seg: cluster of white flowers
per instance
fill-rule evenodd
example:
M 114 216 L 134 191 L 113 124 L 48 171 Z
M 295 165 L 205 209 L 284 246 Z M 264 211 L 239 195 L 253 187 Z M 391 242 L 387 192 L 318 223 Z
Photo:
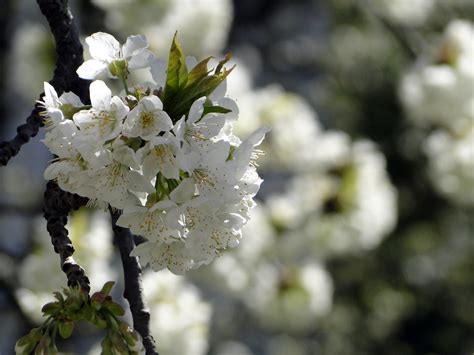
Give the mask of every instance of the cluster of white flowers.
M 126 92 L 121 96 L 114 96 L 103 80 L 94 80 L 90 86 L 91 105 L 84 105 L 74 93 L 65 93 L 59 97 L 51 86 L 45 82 L 44 106 L 47 130 L 44 142 L 56 157 L 45 171 L 45 178 L 56 181 L 62 189 L 88 198 L 95 204 L 124 210 L 117 223 L 148 239 L 131 252 L 155 270 L 167 268 L 178 274 L 212 261 L 221 250 L 238 245 L 242 226 L 249 220 L 249 212 L 255 204 L 253 199 L 262 181 L 256 172 L 255 161 L 261 152 L 253 148 L 261 143 L 268 128 L 263 126 L 242 143 L 232 132 L 232 124 L 237 119 L 238 109 L 234 101 L 225 96 L 225 78 L 231 72 L 224 67 L 228 57 L 217 63 L 214 70 L 208 70 L 209 57 L 199 63 L 193 58 L 185 58 L 175 38 L 171 47 L 168 65 L 153 55 L 144 36 L 130 36 L 122 47 L 112 35 L 97 32 L 86 39 L 92 59 L 85 62 L 78 70 L 79 77 L 91 79 L 103 74 L 120 79 Z M 130 69 L 149 68 L 154 82 L 128 87 L 127 80 Z
M 474 24 L 470 22 L 461 20 L 454 20 L 447 27 L 443 37 L 434 57 L 430 57 L 419 63 L 403 78 L 400 88 L 400 96 L 409 116 L 416 124 L 429 129 L 435 129 L 428 137 L 424 144 L 424 149 L 429 159 L 429 170 L 434 186 L 444 195 L 454 202 L 469 205 L 474 205 L 474 198 L 471 187 L 474 183 L 474 147 L 472 141 L 474 125 L 474 45 Z

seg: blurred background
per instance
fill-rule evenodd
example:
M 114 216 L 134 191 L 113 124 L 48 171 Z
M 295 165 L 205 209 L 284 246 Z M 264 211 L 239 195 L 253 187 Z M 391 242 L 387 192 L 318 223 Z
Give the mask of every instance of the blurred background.
M 228 95 L 236 99 L 241 109 L 236 131 L 242 138 L 264 123 L 273 127 L 264 143 L 260 171 L 265 181 L 240 247 L 227 252 L 210 265 L 180 277 L 167 272 L 145 272 L 144 284 L 152 318 L 152 329 L 161 355 L 379 355 L 472 355 L 474 345 L 474 2 L 465 0 L 86 0 L 69 2 L 84 38 L 95 31 L 110 32 L 122 41 L 130 34 L 145 33 L 155 54 L 165 57 L 176 29 L 186 54 L 200 58 L 232 52 L 236 68 L 228 80 Z M 0 171 L 0 354 L 12 354 L 15 341 L 41 320 L 41 306 L 54 298 L 51 293 L 67 283 L 49 241 L 41 211 L 45 183 L 42 174 L 51 156 L 41 142 L 42 132 Z M 2 0 L 0 8 L 0 91 L 1 141 L 14 137 L 16 127 L 24 121 L 54 69 L 54 43 L 48 27 L 35 3 L 27 0 Z M 71 216 L 69 226 L 79 264 L 84 265 L 96 291 L 106 280 L 118 280 L 115 295 L 119 300 L 122 292 L 120 260 L 112 239 L 108 214 L 84 208 Z M 84 324 L 61 349 L 78 354 L 99 354 L 101 334 Z

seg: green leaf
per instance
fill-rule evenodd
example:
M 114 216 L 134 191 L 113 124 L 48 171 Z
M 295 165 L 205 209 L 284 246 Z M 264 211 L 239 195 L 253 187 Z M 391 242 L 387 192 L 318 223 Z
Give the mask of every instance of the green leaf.
M 33 328 L 29 333 L 18 340 L 15 345 L 15 350 L 16 354 L 30 354 L 32 350 L 36 347 L 37 342 L 41 339 L 42 333 L 40 329 L 38 328 Z
M 64 302 L 64 298 L 62 294 L 58 291 L 54 291 L 56 292 L 53 292 L 54 297 L 60 302 Z
M 177 40 L 177 33 L 175 33 L 170 50 L 168 63 L 166 83 L 165 87 L 164 94 L 165 99 L 170 96 L 174 94 L 178 89 L 186 83 L 188 75 L 188 72 L 185 59 L 180 45 Z
M 46 304 L 42 307 L 42 311 L 44 315 L 49 315 L 53 316 L 57 314 L 61 311 L 62 308 L 58 302 L 51 302 Z
M 82 319 L 92 323 L 94 322 L 95 314 L 95 310 L 89 305 L 84 305 L 80 312 L 80 317 L 81 315 Z
M 107 328 L 107 322 L 105 318 L 99 313 L 95 313 L 95 318 L 94 316 L 93 324 L 97 326 L 99 329 L 103 329 Z
M 102 347 L 101 355 L 113 355 L 112 348 L 112 343 L 108 335 L 103 339 L 103 340 L 101 343 L 101 349 Z
M 197 64 L 191 71 L 188 76 L 187 85 L 185 86 L 190 86 L 192 85 L 199 80 L 200 80 L 205 77 L 210 73 L 207 66 L 209 61 L 212 57 L 208 57 Z
M 108 309 L 111 313 L 117 316 L 123 316 L 125 313 L 124 309 L 118 304 L 112 301 L 107 301 L 109 302 L 104 303 L 104 307 Z
M 226 63 L 231 59 L 231 54 L 229 53 L 227 53 L 224 58 L 224 59 L 220 61 L 215 69 L 215 74 L 219 74 L 223 68 Z M 232 71 L 235 66 L 231 68 L 229 72 Z M 225 71 L 225 68 L 224 69 Z
M 96 310 L 99 310 L 102 306 L 104 302 L 108 296 L 100 291 L 98 292 L 96 292 L 91 296 L 90 301 L 91 306 Z
M 165 110 L 174 122 L 177 122 L 182 116 L 187 115 L 192 104 L 196 100 L 201 97 L 210 95 L 232 71 L 234 67 L 227 69 L 223 66 L 232 58 L 228 53 L 225 58 L 219 62 L 212 74 L 212 70 L 208 70 L 208 62 L 213 57 L 208 57 L 200 62 L 188 73 L 185 62 L 185 58 L 175 34 L 170 51 L 166 83 L 162 101 Z
M 109 295 L 115 283 L 114 281 L 107 281 L 102 288 L 101 292 L 106 295 Z
M 208 105 L 204 104 L 203 116 L 204 116 L 209 113 L 228 113 L 232 111 L 228 109 L 220 106 L 213 106 L 212 104 Z
M 119 330 L 121 334 L 127 343 L 127 344 L 132 346 L 136 344 L 137 343 L 139 339 L 137 334 L 135 330 L 132 328 L 126 323 L 122 321 L 121 321 L 119 325 Z
M 67 321 L 59 321 L 58 323 L 59 333 L 62 338 L 65 339 L 70 337 L 73 331 L 74 327 L 74 322 L 69 320 L 65 320 Z
M 114 332 L 111 336 L 112 346 L 117 352 L 119 354 L 127 354 L 128 352 L 128 347 L 124 340 L 121 336 L 120 334 Z

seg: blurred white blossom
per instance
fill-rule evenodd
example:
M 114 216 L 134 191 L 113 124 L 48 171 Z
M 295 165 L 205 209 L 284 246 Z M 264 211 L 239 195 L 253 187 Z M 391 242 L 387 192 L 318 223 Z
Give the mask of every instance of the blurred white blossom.
M 261 263 L 254 271 L 255 284 L 246 293 L 245 302 L 258 318 L 261 323 L 271 329 L 283 330 L 289 333 L 308 332 L 317 325 L 319 319 L 330 312 L 332 304 L 333 285 L 331 277 L 322 265 L 314 262 L 309 262 L 303 265 L 289 264 L 280 265 L 269 263 Z
M 474 145 L 473 141 L 474 113 L 474 26 L 472 22 L 457 19 L 450 22 L 445 31 L 435 55 L 427 63 L 421 62 L 416 67 L 406 74 L 401 83 L 401 98 L 409 115 L 415 123 L 430 129 L 436 128 L 427 138 L 423 145 L 425 153 L 429 159 L 428 164 L 429 172 L 432 182 L 439 192 L 448 197 L 451 201 L 465 205 L 472 205 L 474 201 L 472 186 L 474 179 Z
M 433 125 L 453 130 L 462 130 L 474 120 L 474 64 L 474 49 L 472 44 L 474 40 L 474 28 L 471 22 L 460 20 L 454 20 L 448 26 L 435 56 L 424 61 L 420 60 L 415 67 L 406 74 L 401 81 L 400 92 L 401 99 L 409 116 L 413 122 L 422 126 L 428 126 Z
M 320 130 L 317 115 L 310 105 L 300 96 L 286 92 L 278 86 L 269 86 L 262 89 L 251 91 L 239 99 L 240 116 L 239 120 L 235 125 L 235 131 L 239 134 L 245 136 L 255 129 L 263 124 L 270 124 L 272 129 L 261 149 L 270 153 L 261 158 L 260 164 L 263 169 L 278 170 L 303 170 L 308 168 L 312 163 L 317 142 L 317 136 Z
M 327 156 L 321 154 L 319 167 L 310 172 L 295 176 L 291 182 L 286 193 L 268 197 L 268 205 L 273 223 L 287 231 L 283 241 L 284 245 L 282 249 L 285 254 L 291 254 L 308 247 L 307 242 L 312 248 L 313 253 L 323 257 L 335 254 L 356 252 L 371 249 L 377 246 L 383 238 L 387 236 L 395 226 L 397 215 L 397 205 L 396 192 L 387 175 L 384 157 L 370 141 L 358 141 L 353 144 L 343 132 L 329 132 L 322 135 L 320 149 L 322 153 L 327 152 Z M 290 206 L 290 217 L 285 213 L 285 206 Z M 325 149 L 324 142 L 328 143 L 328 149 Z
M 474 206 L 474 125 L 460 135 L 453 135 L 448 132 L 440 130 L 433 132 L 427 139 L 425 143 L 425 151 L 429 159 L 429 171 L 432 182 L 437 189 L 444 195 L 451 199 L 453 202 L 468 206 Z
M 174 275 L 166 269 L 156 273 L 148 272 L 143 275 L 144 296 L 151 313 L 150 328 L 152 334 L 157 340 L 158 353 L 166 355 L 205 355 L 208 348 L 208 335 L 212 310 L 210 305 L 201 299 L 199 292 L 192 284 L 186 282 L 184 278 Z
M 376 8 L 379 12 L 395 23 L 408 26 L 418 26 L 423 24 L 429 17 L 436 4 L 436 0 L 374 0 L 369 3 Z
M 272 252 L 276 242 L 273 228 L 270 224 L 265 207 L 264 205 L 258 205 L 251 211 L 251 218 L 249 222 L 243 229 L 243 239 L 238 248 L 235 249 L 218 257 L 212 265 L 201 273 L 194 274 L 197 278 L 205 281 L 212 287 L 223 290 L 227 293 L 229 297 L 242 297 L 254 283 L 254 274 L 256 266 Z

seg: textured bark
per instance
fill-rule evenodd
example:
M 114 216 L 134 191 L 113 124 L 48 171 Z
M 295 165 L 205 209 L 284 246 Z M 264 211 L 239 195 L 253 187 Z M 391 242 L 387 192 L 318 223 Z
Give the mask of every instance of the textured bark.
M 84 270 L 73 258 L 74 248 L 68 234 L 66 227 L 69 212 L 77 209 L 86 204 L 88 199 L 77 195 L 66 192 L 60 189 L 55 182 L 49 181 L 46 188 L 44 204 L 44 216 L 47 222 L 47 229 L 50 235 L 55 252 L 59 254 L 61 268 L 66 275 L 68 282 L 68 286 L 74 286 L 78 285 L 89 294 L 90 288 L 90 284 Z
M 143 291 L 141 283 L 141 268 L 137 257 L 129 256 L 135 245 L 134 237 L 130 230 L 116 225 L 116 222 L 120 216 L 119 212 L 111 211 L 112 223 L 116 242 L 119 248 L 123 266 L 124 274 L 124 296 L 129 303 L 133 319 L 133 323 L 134 329 L 143 337 L 143 344 L 146 350 L 146 354 L 157 355 L 154 339 L 150 333 L 149 325 L 150 317 L 149 311 L 146 307 L 143 297 Z
M 77 76 L 76 70 L 83 62 L 83 48 L 79 39 L 79 35 L 78 31 L 68 7 L 68 0 L 36 0 L 39 6 L 41 11 L 48 21 L 53 35 L 55 39 L 57 59 L 53 79 L 49 82 L 56 90 L 59 94 L 65 91 L 72 91 L 78 95 L 81 99 L 87 99 L 88 95 L 88 91 L 89 81 L 81 79 Z

